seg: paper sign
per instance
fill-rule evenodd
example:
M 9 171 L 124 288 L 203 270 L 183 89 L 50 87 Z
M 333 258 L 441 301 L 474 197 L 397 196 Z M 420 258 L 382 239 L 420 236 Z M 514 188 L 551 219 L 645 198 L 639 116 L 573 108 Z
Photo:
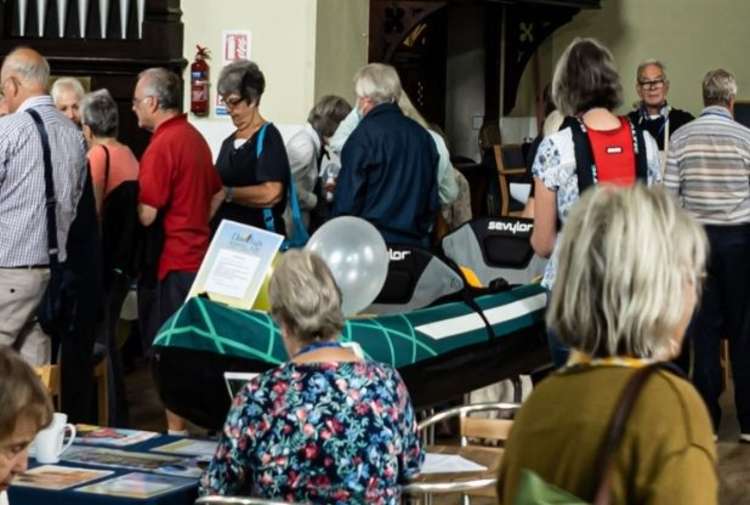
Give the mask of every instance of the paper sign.
M 269 231 L 228 220 L 223 220 L 214 236 L 189 293 L 188 298 L 205 293 L 213 300 L 238 308 L 247 310 L 251 309 L 273 260 L 279 249 L 283 240 L 283 236 Z
M 244 30 L 230 30 L 222 32 L 222 59 L 223 65 L 241 59 L 250 59 L 251 49 L 251 32 Z
M 258 257 L 248 254 L 223 249 L 219 251 L 206 280 L 206 292 L 237 298 L 242 298 L 247 291 L 254 277 L 260 262 Z
M 433 453 L 426 453 L 424 462 L 421 467 L 420 474 L 449 473 L 462 473 L 487 471 L 487 468 L 472 461 L 457 455 Z

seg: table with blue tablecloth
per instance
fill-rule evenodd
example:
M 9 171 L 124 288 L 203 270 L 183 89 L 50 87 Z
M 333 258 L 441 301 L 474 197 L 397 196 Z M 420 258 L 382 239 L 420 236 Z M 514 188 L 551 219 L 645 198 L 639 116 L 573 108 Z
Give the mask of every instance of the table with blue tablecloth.
M 150 505 L 192 505 L 197 497 L 198 479 L 191 479 L 193 485 L 147 499 L 138 499 L 92 494 L 76 491 L 77 488 L 100 482 L 140 470 L 99 466 L 68 462 L 63 459 L 54 465 L 61 466 L 112 471 L 112 474 L 97 480 L 78 486 L 63 490 L 48 490 L 10 485 L 9 494 L 10 505 L 123 505 L 127 504 Z M 169 443 L 179 441 L 182 437 L 160 435 L 145 441 L 125 447 L 102 446 L 89 444 L 81 445 L 74 444 L 73 447 L 82 447 L 121 450 L 132 452 L 145 453 Z M 34 459 L 30 457 L 29 464 L 30 469 L 40 466 Z

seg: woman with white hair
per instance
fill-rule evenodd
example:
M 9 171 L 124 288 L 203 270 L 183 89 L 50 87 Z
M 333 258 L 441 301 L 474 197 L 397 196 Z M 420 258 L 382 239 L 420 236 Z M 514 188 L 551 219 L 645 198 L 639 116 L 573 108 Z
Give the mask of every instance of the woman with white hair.
M 80 81 L 73 77 L 62 77 L 55 80 L 52 86 L 50 93 L 57 108 L 59 110 L 79 127 L 81 126 L 80 109 L 80 103 L 85 93 L 84 89 Z
M 628 186 L 639 180 L 650 185 L 661 180 L 657 143 L 647 132 L 641 133 L 635 130 L 626 117 L 618 117 L 613 112 L 622 102 L 622 87 L 610 51 L 595 39 L 576 38 L 567 48 L 557 63 L 552 82 L 552 98 L 559 111 L 567 118 L 561 130 L 545 138 L 539 146 L 532 168 L 534 179 L 534 226 L 530 242 L 538 256 L 551 257 L 546 266 L 542 285 L 551 290 L 555 282 L 557 267 L 556 247 L 560 235 L 566 232 L 565 225 L 571 208 L 586 188 L 603 183 Z M 559 346 L 554 337 L 550 334 L 550 346 L 555 364 L 559 366 L 565 362 L 567 351 Z
M 706 237 L 701 227 L 681 209 L 661 187 L 648 189 L 640 184 L 630 188 L 598 187 L 587 192 L 573 208 L 566 223 L 566 232 L 559 245 L 559 263 L 546 323 L 556 331 L 561 341 L 574 349 L 567 366 L 539 384 L 517 414 L 506 448 L 499 477 L 499 495 L 503 504 L 514 504 L 518 488 L 531 472 L 552 485 L 589 503 L 593 502 L 598 476 L 605 470 L 597 465 L 597 456 L 620 395 L 637 370 L 652 363 L 671 360 L 679 354 L 683 337 L 698 299 L 707 251 Z M 619 446 L 614 450 L 614 465 L 609 471 L 610 504 L 652 504 L 711 505 L 717 503 L 716 449 L 707 410 L 694 387 L 667 364 L 651 375 L 631 408 Z
M 201 480 L 201 494 L 242 495 L 316 504 L 347 503 L 377 503 L 391 505 L 400 504 L 400 485 L 419 471 L 423 458 L 417 434 L 416 419 L 406 388 L 396 369 L 363 359 L 337 340 L 345 322 L 341 310 L 341 295 L 326 264 L 310 251 L 292 250 L 284 254 L 272 277 L 269 288 L 272 316 L 277 323 L 290 360 L 250 381 L 233 401 L 215 456 Z

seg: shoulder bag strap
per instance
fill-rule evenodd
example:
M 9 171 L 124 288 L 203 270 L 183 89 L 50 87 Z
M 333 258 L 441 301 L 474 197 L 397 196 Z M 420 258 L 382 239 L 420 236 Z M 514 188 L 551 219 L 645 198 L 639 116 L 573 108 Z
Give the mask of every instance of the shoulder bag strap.
M 648 380 L 660 368 L 660 364 L 652 364 L 637 370 L 629 380 L 621 394 L 614 412 L 610 420 L 605 437 L 600 447 L 596 462 L 596 469 L 600 472 L 596 492 L 593 503 L 595 505 L 608 505 L 610 501 L 610 487 L 611 479 L 614 468 L 614 458 L 623 436 L 628 418 L 641 391 Z
M 102 202 L 106 194 L 107 194 L 107 190 L 109 181 L 110 165 L 110 154 L 108 148 L 102 144 L 101 147 L 103 148 L 105 155 L 105 173 L 104 182 L 102 190 Z
M 47 132 L 43 122 L 38 112 L 32 109 L 25 110 L 33 119 L 40 136 L 43 152 L 45 191 L 45 200 L 47 224 L 48 251 L 50 266 L 51 269 L 55 269 L 59 263 L 58 257 L 59 253 L 58 247 L 57 234 L 56 211 L 57 203 L 54 185 L 50 146 Z
M 266 130 L 270 123 L 266 122 L 260 128 L 256 142 L 256 159 L 259 160 L 262 155 Z M 271 208 L 266 207 L 262 209 L 263 219 L 267 230 L 274 232 L 276 232 L 274 220 Z

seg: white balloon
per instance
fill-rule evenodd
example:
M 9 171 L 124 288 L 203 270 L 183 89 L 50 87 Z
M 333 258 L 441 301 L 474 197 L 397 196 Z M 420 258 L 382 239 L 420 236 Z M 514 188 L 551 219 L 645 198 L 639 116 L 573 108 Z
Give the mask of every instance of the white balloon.
M 389 258 L 385 242 L 379 231 L 371 224 L 363 219 L 351 216 L 341 216 L 325 223 L 309 239 L 306 249 L 319 255 L 329 267 L 342 294 L 342 312 L 347 317 L 355 315 L 373 302 L 380 292 L 387 278 Z

